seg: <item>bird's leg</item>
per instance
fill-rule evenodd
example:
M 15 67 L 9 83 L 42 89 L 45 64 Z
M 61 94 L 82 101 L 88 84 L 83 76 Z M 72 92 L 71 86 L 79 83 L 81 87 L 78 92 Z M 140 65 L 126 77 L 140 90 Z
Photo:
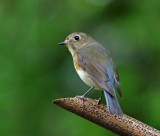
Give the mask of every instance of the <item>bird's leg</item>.
M 91 87 L 89 90 L 82 95 L 80 96 L 75 96 L 82 99 L 84 99 L 84 97 L 95 87 Z
M 103 92 L 102 90 L 101 96 L 99 97 L 100 98 L 96 100 L 98 105 L 102 102 Z
M 84 109 L 84 97 L 95 87 L 91 87 L 89 90 L 82 95 L 80 96 L 75 96 L 78 98 L 82 99 L 83 103 L 83 111 Z

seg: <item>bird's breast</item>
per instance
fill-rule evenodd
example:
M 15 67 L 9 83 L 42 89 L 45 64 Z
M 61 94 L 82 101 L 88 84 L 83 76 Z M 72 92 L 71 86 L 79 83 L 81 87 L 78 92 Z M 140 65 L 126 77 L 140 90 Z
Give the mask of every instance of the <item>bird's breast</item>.
M 83 69 L 81 65 L 80 64 L 79 62 L 78 64 L 78 57 L 76 54 L 73 58 L 74 66 L 76 70 L 76 71 L 81 79 L 89 86 L 91 87 L 95 87 L 94 88 L 99 90 L 100 88 L 93 80 L 91 76 L 85 71 Z
M 77 72 L 77 70 L 81 70 L 79 71 L 83 70 L 81 65 L 80 64 L 78 59 L 78 55 L 74 55 L 73 58 L 74 66 Z

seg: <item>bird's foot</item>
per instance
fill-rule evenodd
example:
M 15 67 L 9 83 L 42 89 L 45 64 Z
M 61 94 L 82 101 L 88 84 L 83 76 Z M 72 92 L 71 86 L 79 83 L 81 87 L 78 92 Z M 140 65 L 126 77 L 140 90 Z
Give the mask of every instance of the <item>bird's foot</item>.
M 78 96 L 74 96 L 77 98 L 84 99 L 85 95 L 76 95 Z
M 82 99 L 82 107 L 84 111 L 84 99 L 85 95 L 79 95 L 74 97 Z
M 76 96 L 76 97 L 84 100 L 84 97 L 95 87 L 91 87 L 89 90 L 82 95 L 78 96 L 80 95 Z
M 98 98 L 100 99 L 95 99 L 95 100 L 97 104 L 97 105 L 101 104 L 102 100 L 102 97 Z

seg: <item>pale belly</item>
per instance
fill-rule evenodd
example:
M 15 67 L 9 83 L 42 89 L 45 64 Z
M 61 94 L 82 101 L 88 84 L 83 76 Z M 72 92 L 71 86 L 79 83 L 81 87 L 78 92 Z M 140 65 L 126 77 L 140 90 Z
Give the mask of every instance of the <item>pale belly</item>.
M 89 75 L 90 74 L 88 74 L 84 71 L 83 70 L 79 64 L 78 63 L 78 57 L 76 54 L 73 58 L 74 68 L 75 66 L 76 71 L 81 79 L 84 80 L 82 81 L 88 85 L 88 86 L 93 87 L 98 90 L 102 90 L 93 80 Z
M 101 89 L 92 79 L 85 71 L 81 70 L 76 70 L 78 74 L 83 81 L 84 82 L 88 85 L 88 86 L 93 87 L 98 90 L 102 90 Z

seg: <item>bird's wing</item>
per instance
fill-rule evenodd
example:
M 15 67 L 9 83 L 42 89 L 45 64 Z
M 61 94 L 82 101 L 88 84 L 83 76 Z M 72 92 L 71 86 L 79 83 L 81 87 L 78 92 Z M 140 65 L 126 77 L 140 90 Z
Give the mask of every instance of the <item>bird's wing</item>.
M 117 71 L 115 67 L 114 77 L 115 81 L 115 85 L 118 93 L 120 97 L 121 95 L 122 97 L 121 88 L 119 77 L 118 71 Z
M 111 58 L 107 51 L 101 46 L 101 48 L 97 48 L 97 46 L 95 46 L 90 47 L 84 47 L 85 49 L 79 51 L 79 53 L 77 53 L 78 57 L 78 61 L 83 70 L 87 72 L 93 80 L 102 90 L 106 90 L 107 91 L 113 96 L 115 95 L 114 92 L 114 85 L 115 81 L 114 77 L 114 68 L 112 67 L 112 63 L 113 63 Z

